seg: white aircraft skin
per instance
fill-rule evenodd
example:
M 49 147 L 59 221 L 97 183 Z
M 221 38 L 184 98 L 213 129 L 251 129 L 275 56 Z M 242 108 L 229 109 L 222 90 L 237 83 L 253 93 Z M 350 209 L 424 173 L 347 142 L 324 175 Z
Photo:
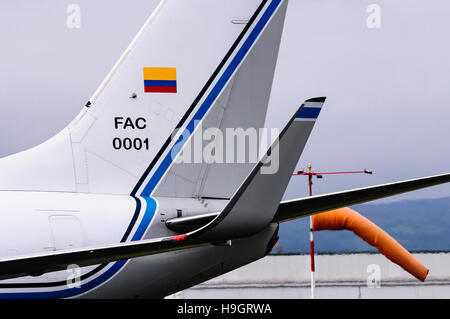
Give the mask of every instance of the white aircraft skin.
M 263 128 L 287 6 L 287 0 L 163 0 L 76 119 L 49 141 L 24 152 L 0 159 L 0 298 L 161 298 L 240 267 L 267 255 L 277 240 L 278 224 L 274 219 L 282 197 L 322 106 L 324 98 L 309 99 L 295 114 L 272 146 L 280 148 L 280 169 L 272 175 L 259 174 L 263 163 L 221 164 L 175 164 L 174 160 L 203 127 L 234 128 Z M 149 255 L 150 249 L 138 254 L 117 254 L 110 258 L 92 261 L 95 254 L 102 249 L 112 253 L 115 248 L 127 249 L 141 243 L 156 245 L 182 241 L 187 239 L 210 245 L 173 251 L 168 249 Z M 203 227 L 183 235 L 168 228 L 165 222 L 180 217 L 193 216 L 215 213 L 219 216 Z M 64 270 L 71 260 L 81 260 L 84 266 L 68 271 Z M 42 269 L 32 263 L 34 257 L 44 258 Z M 65 259 L 81 251 L 86 255 L 81 259 Z M 25 261 L 31 270 L 18 270 Z M 332 207 L 341 207 L 350 202 L 340 202 Z M 74 272 L 81 280 L 72 282 Z M 380 198 L 371 195 L 364 200 Z M 390 191 L 381 195 L 387 196 L 395 193 Z M 277 220 L 293 218 L 286 215 Z M 295 217 L 307 216 L 299 212 Z M 224 243 L 233 238 L 231 245 Z M 431 183 L 414 189 L 436 184 Z
M 7 192 L 0 192 L 1 211 L 9 213 L 2 215 L 0 228 L 1 238 L 1 250 L 6 256 L 64 249 L 85 246 L 98 246 L 122 241 L 149 238 L 156 234 L 161 235 L 164 231 L 169 232 L 161 221 L 161 208 L 157 199 L 114 195 L 100 195 L 46 192 Z M 200 247 L 184 251 L 172 252 L 132 259 L 127 262 L 119 262 L 110 264 L 98 271 L 101 266 L 83 267 L 81 275 L 86 275 L 81 288 L 68 288 L 67 283 L 70 272 L 62 271 L 45 274 L 37 277 L 27 277 L 0 281 L 0 298 L 64 298 L 80 296 L 88 298 L 116 298 L 161 297 L 189 286 L 221 274 L 224 272 L 265 256 L 268 243 L 276 227 L 270 227 L 256 237 L 233 243 L 232 247 Z M 196 212 L 203 213 L 208 211 L 200 201 L 193 199 L 176 200 L 164 198 L 165 212 L 171 212 L 170 207 L 189 207 Z M 223 201 L 206 200 L 210 207 L 216 207 L 218 212 L 223 206 Z M 59 237 L 62 247 L 54 242 L 55 235 Z M 131 232 L 126 230 L 132 225 L 129 221 L 135 221 Z M 192 278 L 206 271 L 203 278 Z M 151 231 L 146 232 L 149 222 Z M 51 232 L 56 230 L 62 233 L 56 234 Z M 92 284 L 85 286 L 84 281 Z M 21 288 L 27 285 L 31 288 Z
M 177 216 L 177 209 L 183 208 L 183 216 L 221 211 L 227 201 L 210 199 L 156 197 L 154 191 L 164 175 L 154 178 L 160 171 L 148 173 L 140 188 L 136 184 L 164 142 L 220 63 L 224 63 L 206 94 L 215 89 L 220 93 L 225 90 L 246 56 L 255 46 L 270 24 L 277 24 L 275 38 L 273 51 L 277 53 L 286 9 L 287 1 L 236 0 L 218 1 L 195 0 L 191 1 L 165 0 L 160 4 L 81 113 L 71 124 L 52 139 L 32 149 L 0 160 L 0 204 L 2 213 L 0 217 L 0 258 L 112 244 L 177 234 L 165 228 L 163 221 Z M 68 288 L 67 281 L 70 273 L 61 271 L 0 281 L 0 298 L 114 298 L 161 297 L 198 283 L 265 256 L 268 243 L 278 228 L 269 224 L 265 229 L 252 237 L 235 241 L 231 247 L 219 246 L 194 248 L 184 251 L 171 252 L 82 268 L 81 287 Z M 178 92 L 174 94 L 143 94 L 142 67 L 176 67 Z M 150 137 L 151 146 L 144 155 L 142 150 L 116 150 L 111 147 L 114 138 L 139 138 Z M 123 126 L 128 118 L 145 130 L 127 129 Z M 249 20 L 255 14 L 252 24 L 233 23 L 232 20 Z M 267 103 L 264 99 L 259 117 L 264 119 Z M 273 70 L 269 69 L 267 79 L 272 82 Z M 268 62 L 273 68 L 277 54 Z M 135 100 L 129 97 L 135 92 L 139 95 Z M 241 33 L 241 40 L 232 48 Z

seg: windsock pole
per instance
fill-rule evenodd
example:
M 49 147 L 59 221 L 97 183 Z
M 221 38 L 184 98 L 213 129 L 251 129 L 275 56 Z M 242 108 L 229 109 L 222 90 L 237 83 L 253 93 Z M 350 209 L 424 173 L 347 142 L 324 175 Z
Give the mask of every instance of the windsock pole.
M 310 267 L 311 281 L 311 299 L 315 298 L 315 263 L 314 241 L 313 230 L 313 220 L 311 215 L 310 217 L 310 259 L 311 257 L 310 263 L 311 269 Z M 311 172 L 312 166 L 308 164 L 309 175 L 308 173 L 309 192 L 309 196 L 312 196 L 312 176 Z
M 303 170 L 299 171 L 295 174 L 292 175 L 296 176 L 301 175 L 308 176 L 309 192 L 309 196 L 312 196 L 312 177 L 315 176 L 318 178 L 323 178 L 322 174 L 323 175 L 328 174 L 356 174 L 361 173 L 368 174 L 372 174 L 372 172 L 367 170 L 359 171 L 330 172 L 322 172 L 320 173 L 316 172 L 312 172 L 312 168 L 311 164 L 308 164 L 308 172 L 304 172 Z M 310 254 L 311 262 L 310 260 L 311 270 L 310 269 L 311 277 L 311 299 L 315 299 L 315 259 L 314 242 L 314 238 L 313 234 L 314 230 L 313 223 L 313 218 L 314 217 L 310 216 Z
M 311 266 L 311 299 L 314 299 L 315 281 L 315 272 L 314 247 L 313 228 L 312 216 L 310 216 L 310 246 Z

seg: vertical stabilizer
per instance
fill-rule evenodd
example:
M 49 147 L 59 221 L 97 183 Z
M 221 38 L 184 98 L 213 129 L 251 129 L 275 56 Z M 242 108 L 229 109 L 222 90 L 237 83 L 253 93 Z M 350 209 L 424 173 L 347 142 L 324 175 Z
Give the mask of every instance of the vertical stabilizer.
M 221 99 L 228 86 L 256 45 L 277 12 L 287 4 L 287 0 L 188 0 L 163 0 L 148 20 L 83 110 L 71 124 L 52 139 L 30 150 L 0 160 L 0 190 L 15 190 L 59 191 L 114 194 L 151 195 L 173 164 L 173 148 L 180 135 L 176 135 L 180 128 L 192 134 L 196 128 L 196 123 L 201 122 L 214 107 L 217 100 Z

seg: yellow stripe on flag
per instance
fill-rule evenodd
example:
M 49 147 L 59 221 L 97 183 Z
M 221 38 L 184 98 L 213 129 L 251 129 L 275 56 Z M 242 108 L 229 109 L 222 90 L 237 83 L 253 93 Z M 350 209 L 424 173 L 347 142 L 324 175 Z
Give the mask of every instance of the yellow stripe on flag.
M 145 67 L 143 68 L 144 76 L 144 80 L 161 80 L 172 81 L 176 81 L 176 68 L 168 67 Z

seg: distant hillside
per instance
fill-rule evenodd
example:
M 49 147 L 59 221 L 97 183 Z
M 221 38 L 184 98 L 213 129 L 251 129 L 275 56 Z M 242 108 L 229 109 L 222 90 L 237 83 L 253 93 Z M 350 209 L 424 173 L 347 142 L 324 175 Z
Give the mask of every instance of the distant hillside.
M 351 207 L 385 230 L 409 251 L 450 251 L 450 197 L 438 199 L 416 200 L 409 200 L 377 205 L 364 204 Z M 349 231 L 322 231 L 315 233 L 315 245 L 317 253 L 368 252 L 376 252 L 377 250 Z M 279 243 L 281 247 L 281 253 L 309 253 L 309 218 L 303 218 L 280 225 Z M 275 248 L 272 253 L 279 253 Z

